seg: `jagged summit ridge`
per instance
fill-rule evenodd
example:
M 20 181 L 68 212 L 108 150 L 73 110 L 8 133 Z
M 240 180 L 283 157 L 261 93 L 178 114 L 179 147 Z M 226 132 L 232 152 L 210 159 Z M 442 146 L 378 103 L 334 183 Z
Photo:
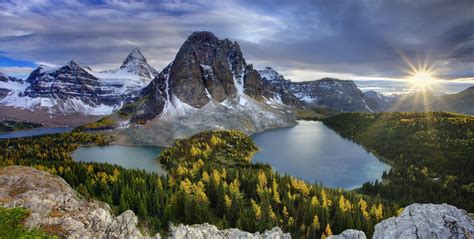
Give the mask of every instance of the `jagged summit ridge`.
M 258 132 L 266 129 L 287 126 L 295 124 L 294 117 L 283 102 L 269 93 L 274 88 L 267 88 L 257 71 L 253 69 L 252 65 L 246 63 L 238 43 L 225 39 L 221 40 L 210 32 L 195 32 L 190 35 L 180 48 L 174 60 L 146 87 L 142 91 L 141 97 L 130 104 L 124 106 L 121 110 L 122 114 L 130 115 L 129 126 L 122 135 L 132 144 L 168 144 L 175 138 L 185 137 L 205 130 L 218 129 L 236 129 L 248 133 Z M 134 127 L 138 124 L 145 127 Z
M 243 57 L 238 44 L 227 39 L 220 40 L 212 32 L 195 32 L 190 35 L 180 48 L 173 62 L 168 65 L 143 91 L 142 103 L 134 113 L 132 119 L 143 120 L 149 120 L 161 114 L 162 115 L 168 113 L 162 111 L 179 111 L 184 108 L 201 108 L 213 101 L 223 103 L 227 100 L 234 100 L 241 96 L 247 95 L 258 101 L 263 101 L 263 85 L 259 74 L 251 65 L 247 65 Z

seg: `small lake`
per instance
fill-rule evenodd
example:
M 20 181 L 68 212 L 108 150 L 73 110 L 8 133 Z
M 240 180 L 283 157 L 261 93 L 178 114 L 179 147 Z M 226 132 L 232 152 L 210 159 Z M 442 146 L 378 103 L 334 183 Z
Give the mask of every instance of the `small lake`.
M 361 146 L 341 136 L 320 122 L 314 121 L 299 121 L 299 124 L 293 127 L 276 129 L 252 135 L 260 150 L 253 158 L 254 162 L 268 163 L 273 169 L 282 174 L 286 173 L 311 182 L 317 182 L 329 187 L 351 189 L 356 188 L 368 181 L 374 181 L 381 178 L 383 172 L 391 167 L 384 163 L 368 152 Z M 119 165 L 125 168 L 134 168 L 157 173 L 161 175 L 167 173 L 156 160 L 162 149 L 161 147 L 134 147 L 114 145 L 104 146 L 81 147 L 71 154 L 75 161 L 106 163 Z M 59 128 L 41 128 L 0 134 L 0 139 L 70 132 L 73 128 L 67 127 Z
M 361 146 L 349 140 L 344 138 L 326 126 L 322 122 L 314 121 L 299 121 L 297 126 L 286 128 L 275 129 L 252 135 L 252 136 L 261 150 L 254 155 L 253 162 L 261 162 L 270 164 L 274 170 L 304 179 L 310 182 L 319 182 L 328 187 L 351 189 L 356 188 L 368 181 L 374 181 L 381 178 L 383 171 L 387 170 L 391 167 L 384 163 L 372 154 L 368 152 Z
M 33 136 L 45 135 L 50 134 L 55 134 L 60 133 L 71 132 L 73 129 L 73 127 L 58 127 L 54 128 L 39 128 L 23 130 L 15 131 L 4 133 L 0 133 L 0 139 L 15 138 Z
M 106 146 L 101 146 L 81 147 L 79 148 L 71 154 L 72 158 L 76 161 L 85 162 L 91 162 L 115 164 L 130 169 L 138 169 L 156 173 L 160 175 L 165 175 L 166 171 L 161 166 L 156 159 L 162 151 L 162 147 L 137 147 L 113 145 Z

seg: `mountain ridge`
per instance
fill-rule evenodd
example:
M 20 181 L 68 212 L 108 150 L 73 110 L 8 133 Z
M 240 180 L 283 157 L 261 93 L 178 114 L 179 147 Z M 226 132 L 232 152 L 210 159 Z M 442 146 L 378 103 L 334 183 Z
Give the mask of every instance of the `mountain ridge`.
M 283 75 L 280 74 L 269 66 L 264 69 L 259 71 L 263 79 L 275 88 L 294 96 L 307 106 L 314 107 L 325 107 L 334 109 L 343 112 L 350 112 L 354 111 L 367 112 L 371 112 L 373 111 L 366 102 L 367 99 L 357 86 L 352 80 L 342 80 L 328 77 L 317 80 L 297 82 L 285 79 Z
M 126 102 L 138 96 L 141 89 L 154 78 L 157 73 L 147 62 L 145 58 L 138 49 L 134 49 L 125 59 L 120 68 L 113 70 L 98 72 L 94 71 L 84 63 L 75 60 L 71 60 L 63 66 L 55 67 L 50 67 L 41 65 L 31 72 L 27 79 L 23 82 L 22 87 L 18 87 L 14 90 L 9 90 L 7 95 L 0 99 L 0 104 L 10 107 L 32 111 L 46 109 L 50 115 L 59 115 L 80 113 L 84 115 L 107 115 L 119 108 Z

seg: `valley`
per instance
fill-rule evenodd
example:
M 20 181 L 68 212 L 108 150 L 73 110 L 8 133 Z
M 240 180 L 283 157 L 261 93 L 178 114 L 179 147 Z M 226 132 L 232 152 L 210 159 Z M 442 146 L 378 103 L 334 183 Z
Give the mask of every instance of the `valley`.
M 298 121 L 298 125 L 279 129 L 275 129 L 251 135 L 259 149 L 252 159 L 253 162 L 270 164 L 277 172 L 300 178 L 309 182 L 320 183 L 325 186 L 334 188 L 353 189 L 361 186 L 368 181 L 380 180 L 383 172 L 389 170 L 389 166 L 382 162 L 373 155 L 358 145 L 341 137 L 333 131 L 325 126 L 321 122 L 311 121 Z M 163 168 L 155 160 L 160 154 L 163 148 L 156 146 L 134 146 L 111 145 L 107 146 L 92 146 L 80 147 L 70 155 L 75 161 L 104 163 L 115 164 L 128 169 L 137 169 L 164 174 Z M 25 131 L 1 135 L 0 138 L 14 138 L 46 134 L 63 133 L 63 128 L 50 128 L 46 129 Z M 332 168 L 338 168 L 337 172 L 333 172 Z M 354 170 L 355 166 L 359 170 Z
M 429 157 L 433 160 L 415 163 L 408 161 L 404 164 L 394 164 L 393 156 L 373 145 L 385 145 L 384 140 L 377 139 L 381 129 L 391 131 L 392 127 L 398 127 L 397 132 L 423 136 L 423 125 L 430 125 L 446 143 L 457 134 L 464 134 L 465 143 L 455 147 L 451 145 L 451 150 L 445 152 L 455 156 L 457 162 L 469 161 L 469 152 L 473 150 L 472 136 L 468 133 L 474 129 L 471 117 L 446 113 L 412 113 L 360 114 L 355 113 L 338 115 L 322 121 L 341 134 L 363 144 L 367 148 L 385 157 L 392 165 L 392 170 L 381 178 L 385 181 L 365 184 L 354 191 L 335 189 L 311 183 L 289 175 L 284 175 L 272 170 L 272 160 L 265 161 L 269 164 L 258 162 L 258 147 L 250 137 L 236 131 L 207 131 L 188 138 L 175 141 L 171 147 L 155 151 L 155 156 L 167 173 L 163 175 L 157 171 L 131 169 L 102 162 L 118 162 L 106 160 L 105 154 L 110 154 L 111 158 L 122 158 L 106 147 L 92 149 L 106 152 L 85 154 L 89 162 L 76 162 L 73 158 L 76 150 L 87 149 L 79 146 L 106 145 L 115 142 L 110 136 L 76 131 L 68 133 L 1 140 L 0 161 L 3 165 L 21 165 L 30 166 L 56 174 L 64 179 L 83 195 L 107 202 L 117 215 L 128 208 L 137 213 L 141 225 L 155 232 L 165 232 L 169 221 L 188 224 L 209 222 L 221 228 L 235 227 L 252 232 L 279 226 L 296 238 L 305 237 L 320 237 L 329 225 L 331 233 L 339 233 L 348 228 L 360 229 L 370 236 L 373 232 L 375 224 L 386 218 L 397 214 L 401 208 L 415 202 L 431 202 L 439 200 L 464 208 L 470 208 L 469 176 L 452 179 L 451 174 L 463 175 L 462 170 L 471 171 L 468 167 L 440 166 L 444 161 L 440 158 Z M 415 186 L 419 192 L 420 184 L 432 184 L 425 189 L 436 187 L 444 194 L 432 194 L 428 191 L 418 194 L 399 194 L 397 190 L 412 190 Z M 399 141 L 396 134 L 389 141 L 406 154 L 411 148 L 403 141 Z M 332 172 L 337 179 L 337 173 L 344 173 L 344 169 L 335 165 L 324 170 Z M 305 143 L 294 141 L 301 149 L 318 146 L 311 141 Z M 370 134 L 374 141 L 365 141 L 358 131 Z M 435 151 L 431 148 L 425 151 L 423 147 L 433 147 L 438 144 L 427 144 L 419 149 L 425 152 Z M 368 123 L 378 126 L 369 130 L 361 125 Z M 265 153 L 265 146 L 257 134 L 252 137 L 261 143 Z M 343 125 L 352 131 L 343 131 L 337 125 Z M 269 131 L 269 139 L 279 138 Z M 319 122 L 299 122 L 303 124 L 322 124 Z M 298 126 L 294 128 L 272 130 L 298 130 Z M 90 158 L 97 158 L 97 162 L 90 162 Z M 414 198 L 400 197 L 404 195 L 410 195 Z M 258 221 L 247 219 L 257 217 Z M 440 180 L 429 181 L 436 177 Z
M 253 164 L 249 162 L 257 148 L 250 138 L 241 133 L 233 131 L 204 132 L 189 139 L 176 141 L 173 147 L 165 149 L 159 157 L 159 161 L 168 170 L 168 176 L 99 163 L 75 163 L 69 154 L 78 148 L 80 144 L 88 145 L 92 143 L 103 145 L 112 141 L 107 137 L 78 132 L 67 133 L 59 135 L 12 139 L 7 141 L 0 141 L 2 147 L 0 152 L 2 165 L 29 165 L 59 175 L 83 195 L 104 201 L 111 205 L 117 214 L 129 208 L 136 212 L 142 223 L 150 229 L 165 232 L 168 220 L 176 222 L 191 223 L 209 222 L 220 227 L 236 227 L 250 231 L 261 230 L 272 225 L 280 225 L 286 231 L 292 231 L 296 237 L 301 233 L 318 235 L 328 224 L 336 232 L 354 225 L 349 221 L 334 219 L 341 213 L 367 213 L 366 218 L 360 214 L 358 228 L 370 233 L 374 223 L 395 213 L 399 206 L 395 204 L 365 197 L 354 193 L 322 187 L 316 184 L 310 184 L 294 177 L 277 175 L 267 164 Z M 308 225 L 315 224 L 303 232 L 299 231 L 300 222 Z M 260 222 L 248 221 L 249 216 L 260 218 Z M 316 212 L 317 218 L 305 213 L 309 210 Z M 356 209 L 361 201 L 365 206 L 360 209 Z
M 412 92 L 391 95 L 359 87 L 357 76 L 345 73 L 294 80 L 285 78 L 298 76 L 286 64 L 296 64 L 305 71 L 324 64 L 306 65 L 306 61 L 259 61 L 257 55 L 261 53 L 252 46 L 260 42 L 237 38 L 239 42 L 218 36 L 208 31 L 185 32 L 189 35 L 166 53 L 171 55 L 158 61 L 154 51 L 150 63 L 132 41 L 123 41 L 134 46 L 118 68 L 112 68 L 110 62 L 99 63 L 102 58 L 92 59 L 91 66 L 73 59 L 62 65 L 33 63 L 34 69 L 23 79 L 0 73 L 0 181 L 0 229 L 12 227 L 7 222 L 21 223 L 7 232 L 18 237 L 31 235 L 69 237 L 145 237 L 151 235 L 174 238 L 204 237 L 199 230 L 220 234 L 225 238 L 241 234 L 245 238 L 334 238 L 364 238 L 373 236 L 377 238 L 426 238 L 465 235 L 458 238 L 473 238 L 474 226 L 464 210 L 474 213 L 474 85 L 460 92 L 446 94 L 428 90 L 435 82 L 435 73 L 425 65 L 413 71 L 408 79 L 400 79 Z M 370 71 L 366 77 L 378 82 L 377 75 Z M 158 62 L 163 66 L 160 72 L 150 65 Z M 268 63 L 276 63 L 277 67 L 261 66 Z M 361 71 L 366 66 L 362 64 L 356 67 Z M 472 85 L 468 79 L 461 84 Z M 156 46 L 149 42 L 148 50 Z M 346 63 L 337 70 L 345 70 Z

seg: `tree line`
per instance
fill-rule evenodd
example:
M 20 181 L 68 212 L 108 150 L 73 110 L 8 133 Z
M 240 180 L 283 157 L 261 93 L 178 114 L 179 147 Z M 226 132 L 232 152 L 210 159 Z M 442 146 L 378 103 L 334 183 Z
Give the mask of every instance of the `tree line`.
M 359 192 L 373 196 L 379 195 L 383 198 L 397 201 L 403 205 L 414 203 L 448 203 L 470 211 L 474 210 L 474 116 L 451 113 L 439 112 L 408 113 L 398 112 L 396 113 L 350 113 L 334 116 L 323 120 L 324 124 L 330 127 L 343 136 L 363 145 L 367 149 L 373 152 L 392 166 L 390 171 L 382 176 L 383 181 L 369 182 L 364 184 Z

